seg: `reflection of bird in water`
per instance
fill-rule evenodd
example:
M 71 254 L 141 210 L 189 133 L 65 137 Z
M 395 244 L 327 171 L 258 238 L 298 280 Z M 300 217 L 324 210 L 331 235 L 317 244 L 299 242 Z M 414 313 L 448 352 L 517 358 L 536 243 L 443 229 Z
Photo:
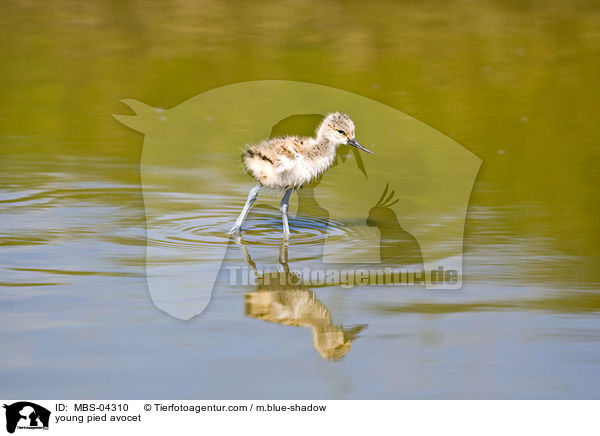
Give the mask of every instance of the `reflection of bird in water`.
M 273 271 L 260 275 L 245 245 L 241 245 L 246 261 L 255 273 L 257 279 L 258 289 L 245 295 L 245 312 L 247 316 L 265 321 L 292 326 L 311 327 L 314 347 L 322 357 L 328 360 L 338 360 L 342 358 L 350 351 L 351 344 L 367 325 L 361 325 L 350 327 L 334 325 L 332 319 L 330 311 L 315 295 L 311 290 L 303 287 L 300 276 L 290 272 L 288 261 L 287 242 L 281 243 L 279 260 L 285 271 Z
M 260 183 L 250 190 L 246 203 L 229 234 L 238 232 L 250 208 L 256 199 L 262 187 L 285 190 L 280 206 L 282 216 L 284 237 L 289 237 L 288 215 L 289 199 L 293 191 L 315 179 L 331 166 L 335 159 L 338 146 L 347 144 L 367 152 L 371 153 L 356 140 L 354 123 L 348 115 L 336 112 L 326 116 L 319 126 L 316 132 L 316 137 L 285 136 L 268 139 L 247 148 L 243 157 L 244 167 Z
M 366 222 L 369 227 L 377 227 L 381 234 L 380 241 L 380 257 L 382 263 L 396 266 L 405 265 L 416 265 L 420 271 L 423 267 L 423 262 L 421 250 L 418 242 L 415 237 L 401 227 L 395 213 L 390 207 L 400 200 L 394 198 L 394 190 L 387 196 L 389 184 L 387 184 L 377 204 L 369 210 L 369 215 Z

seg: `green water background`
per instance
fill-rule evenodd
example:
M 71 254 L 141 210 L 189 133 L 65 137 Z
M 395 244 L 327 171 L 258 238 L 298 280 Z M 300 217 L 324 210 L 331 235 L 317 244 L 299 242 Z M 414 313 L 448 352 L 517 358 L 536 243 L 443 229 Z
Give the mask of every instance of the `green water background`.
M 0 72 L 1 304 L 4 354 L 0 361 L 0 397 L 67 397 L 315 397 L 332 398 L 487 397 L 589 398 L 598 396 L 600 244 L 598 187 L 600 154 L 600 3 L 593 1 L 459 1 L 379 2 L 242 2 L 48 1 L 3 2 L 0 24 L 1 67 Z M 266 79 L 298 80 L 339 88 L 391 105 L 447 135 L 484 160 L 471 199 L 465 230 L 465 285 L 461 292 L 450 295 L 413 290 L 401 296 L 371 292 L 338 294 L 339 289 L 326 289 L 319 295 L 341 322 L 369 323 L 343 362 L 325 362 L 313 351 L 308 332 L 244 318 L 240 292 L 217 298 L 204 319 L 182 324 L 155 310 L 149 301 L 144 278 L 145 227 L 139 169 L 142 136 L 116 122 L 110 114 L 128 112 L 118 100 L 132 97 L 156 107 L 170 108 L 206 90 L 234 82 Z M 302 368 L 294 381 L 268 370 L 284 365 Z M 247 363 L 262 366 L 252 374 Z

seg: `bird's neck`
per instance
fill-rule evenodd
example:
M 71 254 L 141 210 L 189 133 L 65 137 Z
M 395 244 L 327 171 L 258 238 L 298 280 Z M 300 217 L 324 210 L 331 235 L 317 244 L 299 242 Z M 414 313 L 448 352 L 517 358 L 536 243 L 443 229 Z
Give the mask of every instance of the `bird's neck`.
M 315 148 L 319 149 L 322 153 L 327 154 L 335 154 L 338 145 L 341 145 L 332 140 L 323 135 L 319 134 L 315 141 Z
M 323 136 L 318 136 L 314 141 L 313 145 L 306 155 L 307 160 L 312 161 L 314 174 L 320 174 L 333 164 L 336 154 L 337 144 Z

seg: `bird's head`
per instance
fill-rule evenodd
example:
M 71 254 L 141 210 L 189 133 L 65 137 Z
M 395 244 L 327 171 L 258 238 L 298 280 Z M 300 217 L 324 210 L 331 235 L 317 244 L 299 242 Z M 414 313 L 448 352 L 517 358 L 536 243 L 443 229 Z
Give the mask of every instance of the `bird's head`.
M 326 116 L 320 125 L 317 131 L 317 139 L 326 139 L 337 146 L 344 144 L 351 145 L 368 153 L 373 153 L 358 142 L 355 137 L 355 125 L 348 115 L 343 113 L 335 112 Z
M 397 203 L 399 199 L 395 198 L 395 191 L 393 190 L 388 194 L 389 184 L 386 184 L 384 191 L 376 205 L 369 210 L 369 214 L 366 223 L 370 227 L 376 227 L 381 228 L 393 223 L 397 222 L 396 216 L 395 212 L 391 208 L 391 206 Z

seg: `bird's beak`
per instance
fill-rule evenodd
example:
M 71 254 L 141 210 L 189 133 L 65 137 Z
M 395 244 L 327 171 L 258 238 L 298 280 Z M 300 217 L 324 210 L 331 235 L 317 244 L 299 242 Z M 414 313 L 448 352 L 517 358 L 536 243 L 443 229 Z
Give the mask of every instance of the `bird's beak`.
M 355 139 L 349 139 L 346 143 L 355 147 L 368 153 L 372 154 L 374 153 L 363 146 Z

